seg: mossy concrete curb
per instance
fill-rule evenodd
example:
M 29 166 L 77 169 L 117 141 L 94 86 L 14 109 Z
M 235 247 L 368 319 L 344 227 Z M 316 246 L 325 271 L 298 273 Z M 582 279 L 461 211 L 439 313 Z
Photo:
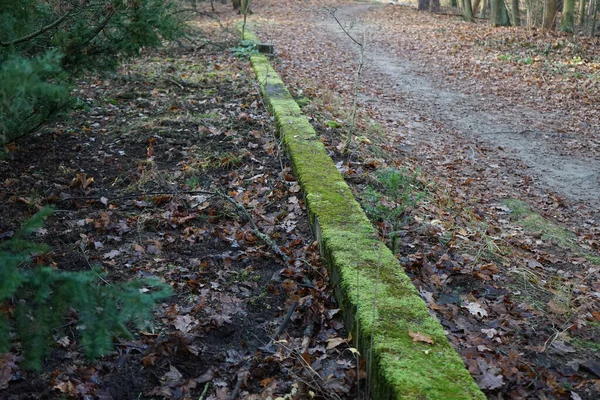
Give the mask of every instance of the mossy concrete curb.
M 346 325 L 354 335 L 355 345 L 366 360 L 373 399 L 486 399 L 465 368 L 461 359 L 448 341 L 439 322 L 430 315 L 426 305 L 391 251 L 376 238 L 376 232 L 329 156 L 324 146 L 317 138 L 314 130 L 264 55 L 252 55 L 250 59 L 266 103 L 274 116 L 278 132 L 285 146 L 298 180 L 303 190 L 312 227 L 320 246 L 322 256 L 326 259 L 336 297 L 342 308 Z M 433 340 L 434 345 L 414 340 L 408 333 L 425 335 Z M 246 29 L 243 40 L 258 41 L 254 34 Z

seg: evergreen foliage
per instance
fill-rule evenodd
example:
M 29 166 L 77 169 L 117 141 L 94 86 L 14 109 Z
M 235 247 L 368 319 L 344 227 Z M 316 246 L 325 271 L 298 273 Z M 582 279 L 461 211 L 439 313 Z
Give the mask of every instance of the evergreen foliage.
M 32 130 L 70 103 L 68 87 L 64 79 L 65 75 L 60 65 L 61 58 L 56 51 L 50 51 L 45 54 L 28 59 L 15 55 L 8 56 L 5 61 L 0 64 L 0 113 L 1 117 L 0 122 L 0 143 L 10 141 L 24 133 Z
M 0 352 L 8 351 L 14 340 L 20 342 L 25 359 L 25 367 L 38 370 L 52 343 L 53 334 L 63 323 L 66 314 L 73 309 L 78 313 L 77 329 L 84 352 L 91 359 L 112 351 L 114 336 L 132 336 L 126 324 L 133 322 L 139 327 L 146 325 L 152 318 L 152 308 L 156 302 L 170 295 L 170 288 L 156 280 L 146 279 L 116 284 L 99 284 L 100 270 L 91 270 L 73 272 L 61 271 L 46 266 L 34 268 L 24 268 L 32 254 L 47 251 L 49 247 L 28 240 L 26 236 L 42 226 L 44 218 L 52 212 L 47 207 L 27 221 L 20 232 L 8 240 L 0 243 L 0 304 L 5 311 L 0 313 L 0 344 Z
M 57 111 L 69 104 L 67 79 L 84 70 L 94 69 L 105 70 L 115 68 L 120 57 L 136 55 L 143 47 L 158 47 L 165 40 L 170 40 L 183 35 L 183 22 L 173 0 L 47 0 L 0 0 L 0 144 L 5 143 L 28 132 Z

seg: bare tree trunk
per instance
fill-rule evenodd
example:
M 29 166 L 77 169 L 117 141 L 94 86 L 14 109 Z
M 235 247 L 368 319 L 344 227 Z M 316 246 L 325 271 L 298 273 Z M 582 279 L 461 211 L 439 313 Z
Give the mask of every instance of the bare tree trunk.
M 508 26 L 510 23 L 504 2 L 504 0 L 490 0 L 491 12 L 491 16 L 490 20 L 494 26 Z
M 482 0 L 483 2 L 481 13 L 481 17 L 484 18 L 486 18 L 491 15 L 490 8 L 491 10 L 490 0 Z
M 431 12 L 439 12 L 440 10 L 440 0 L 430 0 L 430 7 Z
M 544 30 L 554 30 L 556 25 L 557 5 L 557 0 L 544 0 L 544 14 L 542 26 Z
M 512 15 L 513 21 L 512 19 L 513 26 L 520 26 L 521 22 L 520 21 L 519 0 L 513 0 L 511 1 L 512 11 Z
M 563 4 L 562 15 L 561 26 L 561 30 L 565 32 L 570 32 L 571 34 L 574 30 L 574 18 L 575 0 L 565 0 Z
M 582 30 L 583 28 L 585 23 L 585 19 L 586 11 L 587 0 L 580 0 L 579 7 L 579 21 L 578 21 L 581 28 Z
M 590 0 L 589 7 L 588 6 L 587 26 L 586 33 L 590 36 L 594 36 L 596 29 L 596 15 L 598 7 L 598 1 L 596 0 Z
M 473 13 L 471 0 L 464 0 L 464 9 L 463 14 L 465 21 L 470 22 L 474 21 L 473 20 Z
M 473 16 L 476 16 L 478 12 L 479 7 L 481 3 L 481 0 L 474 0 L 473 6 L 472 9 Z
M 425 11 L 429 10 L 430 4 L 430 0 L 418 0 L 418 10 Z

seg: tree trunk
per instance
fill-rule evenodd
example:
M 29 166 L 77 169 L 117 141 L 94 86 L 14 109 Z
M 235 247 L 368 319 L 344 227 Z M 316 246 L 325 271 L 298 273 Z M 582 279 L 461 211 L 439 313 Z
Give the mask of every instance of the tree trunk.
M 502 12 L 503 10 L 502 17 L 502 22 L 503 22 L 502 26 L 511 26 L 511 22 L 510 15 L 506 2 L 503 1 L 503 5 Z
M 521 23 L 520 20 L 519 1 L 520 0 L 512 0 L 511 2 L 512 8 L 513 26 L 520 26 Z
M 478 12 L 479 7 L 481 3 L 481 0 L 474 0 L 473 6 L 472 9 L 473 16 L 476 16 Z
M 490 0 L 491 10 L 491 16 L 490 20 L 494 26 L 506 26 L 510 25 L 510 20 L 503 0 Z
M 454 7 L 458 7 L 458 3 L 457 0 L 451 0 L 451 6 Z
M 464 9 L 463 14 L 465 21 L 470 22 L 474 21 L 473 20 L 473 12 L 472 7 L 471 0 L 464 0 Z
M 500 0 L 490 0 L 491 10 L 490 18 L 492 25 L 497 26 L 501 26 L 501 13 L 502 1 Z
M 562 12 L 561 29 L 563 31 L 572 33 L 574 30 L 574 18 L 575 0 L 564 0 Z
M 587 26 L 586 33 L 590 36 L 594 36 L 596 29 L 596 17 L 598 2 L 597 0 L 590 0 L 589 6 L 588 9 L 587 22 Z
M 418 0 L 418 10 L 422 11 L 426 11 L 429 10 L 430 4 L 430 0 Z
M 430 3 L 431 9 L 430 7 L 431 12 L 439 12 L 440 10 L 440 0 L 430 0 L 431 5 Z
M 580 0 L 579 7 L 579 24 L 581 28 L 582 29 L 583 29 L 585 22 L 586 8 L 587 0 Z
M 555 30 L 556 21 L 555 21 L 557 13 L 557 0 L 544 0 L 544 13 L 542 26 L 544 30 Z
M 481 17 L 484 18 L 486 18 L 491 15 L 490 8 L 491 8 L 490 4 L 490 0 L 482 0 L 483 2 L 481 13 Z

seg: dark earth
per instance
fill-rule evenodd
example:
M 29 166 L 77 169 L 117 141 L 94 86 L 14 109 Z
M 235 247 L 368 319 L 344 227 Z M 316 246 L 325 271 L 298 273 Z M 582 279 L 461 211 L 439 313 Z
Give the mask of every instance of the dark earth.
M 251 23 L 261 39 L 275 44 L 275 64 L 378 229 L 382 239 L 391 246 L 477 382 L 490 399 L 600 399 L 600 316 L 598 188 L 598 87 L 578 79 L 572 68 L 589 68 L 593 83 L 596 42 L 561 34 L 470 25 L 451 15 L 419 13 L 409 6 L 310 0 L 299 6 L 291 1 L 254 1 Z M 19 346 L 0 358 L 0 398 L 195 398 L 212 399 L 285 397 L 356 398 L 366 375 L 347 344 L 340 312 L 327 285 L 327 274 L 308 227 L 302 196 L 265 111 L 246 59 L 248 49 L 237 47 L 234 12 L 217 2 L 213 14 L 208 3 L 200 4 L 203 15 L 196 19 L 194 40 L 173 44 L 122 66 L 116 75 L 85 77 L 74 92 L 86 102 L 66 120 L 45 126 L 38 134 L 13 146 L 10 158 L 0 161 L 0 238 L 9 238 L 26 218 L 48 203 L 57 209 L 35 239 L 52 245 L 52 252 L 36 257 L 32 265 L 51 265 L 60 270 L 88 270 L 92 264 L 103 266 L 105 285 L 137 277 L 159 277 L 173 287 L 176 294 L 157 308 L 154 326 L 138 332 L 133 340 L 118 340 L 115 352 L 95 361 L 86 360 L 77 341 L 75 311 L 56 332 L 54 350 L 39 373 L 21 369 Z M 402 170 L 413 202 L 393 221 L 376 204 L 393 211 L 402 205 L 381 181 L 381 170 Z M 331 17 L 333 13 L 355 38 L 367 38 L 363 73 L 355 93 L 360 51 Z M 554 50 L 547 56 L 540 50 L 547 44 Z M 355 99 L 357 119 L 351 122 Z M 382 195 L 374 203 L 373 190 Z
M 327 274 L 312 238 L 300 190 L 274 133 L 272 122 L 264 108 L 243 49 L 234 54 L 237 41 L 233 25 L 224 31 L 211 18 L 199 17 L 193 23 L 193 40 L 185 40 L 125 64 L 114 74 L 84 77 L 72 94 L 85 99 L 80 108 L 63 121 L 47 125 L 34 136 L 11 145 L 10 157 L 0 162 L 0 237 L 7 239 L 19 230 L 20 224 L 46 204 L 56 208 L 34 239 L 49 244 L 53 251 L 36 256 L 30 267 L 49 265 L 61 271 L 79 271 L 100 265 L 105 274 L 98 283 L 104 285 L 142 277 L 158 277 L 174 288 L 175 294 L 157 308 L 153 325 L 137 332 L 132 340 L 118 339 L 114 352 L 98 360 L 87 361 L 78 342 L 76 311 L 68 315 L 65 325 L 56 329 L 53 350 L 38 373 L 20 368 L 20 346 L 0 358 L 0 399 L 78 398 L 117 399 L 161 398 L 176 399 L 265 398 L 312 392 L 318 398 L 350 398 L 356 390 L 357 363 L 348 347 L 340 312 L 327 285 Z M 236 14 L 223 6 L 219 11 L 223 18 L 238 19 Z

